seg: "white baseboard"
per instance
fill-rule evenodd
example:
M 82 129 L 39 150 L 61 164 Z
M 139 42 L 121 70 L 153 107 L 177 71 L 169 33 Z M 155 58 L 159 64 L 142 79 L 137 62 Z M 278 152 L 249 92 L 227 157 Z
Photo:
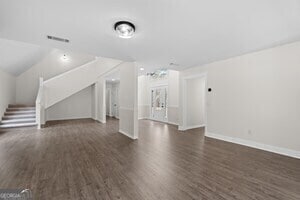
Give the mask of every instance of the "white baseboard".
M 205 135 L 207 137 L 225 141 L 228 142 L 234 143 L 250 147 L 262 150 L 287 156 L 300 159 L 300 151 L 297 151 L 280 147 L 277 147 L 265 144 L 259 143 L 253 141 L 237 138 L 227 136 L 223 135 L 206 132 Z
M 102 120 L 98 119 L 97 121 L 99 121 L 101 123 L 105 124 L 106 122 L 106 120 Z
M 173 122 L 169 121 L 167 123 L 169 124 L 178 126 L 178 123 Z
M 129 134 L 124 131 L 120 130 L 119 129 L 119 133 L 120 133 L 134 140 L 139 139 L 135 137 L 133 137 Z
M 179 126 L 178 130 L 183 131 L 189 130 L 190 129 L 201 128 L 207 126 L 204 124 L 200 125 L 198 125 L 183 127 L 185 126 Z
M 185 131 L 185 128 L 182 126 L 178 126 L 178 130 L 181 131 Z
M 178 126 L 178 123 L 172 122 L 171 121 L 163 122 L 152 119 L 151 119 L 148 117 L 140 117 L 142 118 L 138 118 L 138 120 L 150 120 L 162 123 L 166 123 L 171 125 L 175 125 Z

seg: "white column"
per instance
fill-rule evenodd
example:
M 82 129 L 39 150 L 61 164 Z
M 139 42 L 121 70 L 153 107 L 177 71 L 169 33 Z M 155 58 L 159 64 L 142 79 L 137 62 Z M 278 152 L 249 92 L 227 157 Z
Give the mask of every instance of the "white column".
M 119 132 L 133 139 L 137 139 L 138 137 L 138 91 L 137 87 L 138 79 L 138 72 L 137 68 L 134 63 L 130 62 L 125 62 L 120 65 L 120 79 L 119 102 Z

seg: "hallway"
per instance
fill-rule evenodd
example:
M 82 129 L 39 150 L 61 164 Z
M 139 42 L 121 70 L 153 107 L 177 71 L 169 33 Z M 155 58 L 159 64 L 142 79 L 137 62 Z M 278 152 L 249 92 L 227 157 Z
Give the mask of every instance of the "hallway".
M 132 140 L 118 132 L 118 120 L 108 118 L 106 124 L 101 124 L 92 120 L 78 120 L 55 122 L 51 123 L 47 128 L 40 130 L 29 128 L 11 130 L 0 134 L 0 188 L 28 188 L 33 190 L 34 199 L 73 199 L 126 199 L 131 200 L 154 199 L 169 199 L 176 200 L 201 199 L 300 199 L 300 160 L 213 139 L 204 138 L 204 129 L 195 129 L 185 132 L 179 132 L 176 126 L 145 120 L 139 120 L 139 140 Z

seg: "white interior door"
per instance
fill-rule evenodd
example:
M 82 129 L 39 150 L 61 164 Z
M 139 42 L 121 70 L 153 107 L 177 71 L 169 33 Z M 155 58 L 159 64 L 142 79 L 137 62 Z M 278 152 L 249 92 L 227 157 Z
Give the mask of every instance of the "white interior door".
M 164 122 L 167 122 L 168 118 L 167 113 L 167 102 L 168 96 L 167 91 L 167 87 L 157 87 L 151 89 L 151 119 Z

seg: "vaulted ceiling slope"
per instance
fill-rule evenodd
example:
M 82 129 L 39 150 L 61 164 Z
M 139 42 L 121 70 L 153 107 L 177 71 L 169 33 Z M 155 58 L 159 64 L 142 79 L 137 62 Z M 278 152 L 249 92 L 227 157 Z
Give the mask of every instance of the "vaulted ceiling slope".
M 1 39 L 0 37 L 0 69 L 6 72 L 15 76 L 17 76 L 24 72 L 30 68 L 35 64 L 41 60 L 49 51 L 49 49 L 40 47 L 41 46 L 26 43 L 9 40 Z
M 89 0 L 47 0 L 43 1 L 35 0 L 0 0 L 0 37 L 33 43 L 40 45 L 89 53 L 94 55 L 130 61 L 136 61 L 146 69 L 151 67 L 181 69 L 192 66 L 199 65 L 275 46 L 300 40 L 300 0 L 188 0 Z M 130 39 L 122 39 L 117 37 L 113 29 L 114 22 L 127 19 L 136 25 L 136 35 Z M 52 35 L 70 39 L 70 44 L 61 43 L 47 40 L 45 35 Z M 179 65 L 169 66 L 171 62 Z

